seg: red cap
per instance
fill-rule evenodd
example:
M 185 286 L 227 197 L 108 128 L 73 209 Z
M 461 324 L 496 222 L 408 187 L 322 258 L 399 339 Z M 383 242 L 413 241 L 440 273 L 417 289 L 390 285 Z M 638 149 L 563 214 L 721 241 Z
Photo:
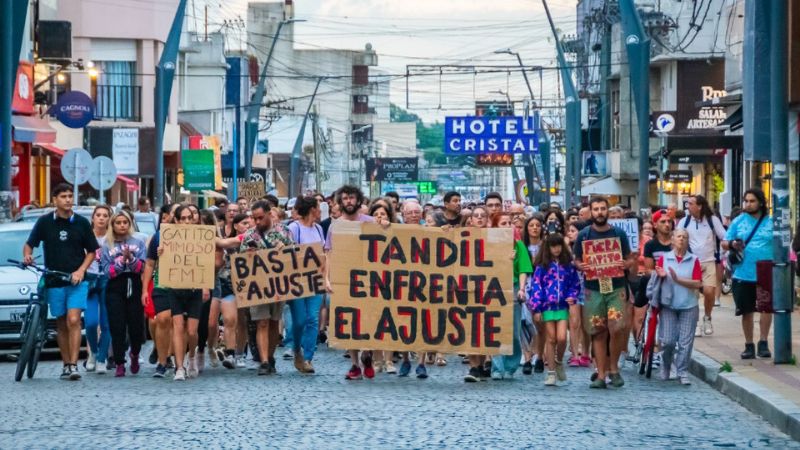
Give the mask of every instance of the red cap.
M 665 210 L 659 210 L 655 212 L 652 217 L 653 221 L 654 224 L 658 223 L 661 217 L 665 214 L 664 211 Z

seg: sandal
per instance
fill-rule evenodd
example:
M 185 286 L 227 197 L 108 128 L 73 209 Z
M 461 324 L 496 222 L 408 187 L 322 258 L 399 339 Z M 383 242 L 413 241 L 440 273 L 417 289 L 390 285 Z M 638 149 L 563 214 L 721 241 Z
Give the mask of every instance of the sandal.
M 436 366 L 442 367 L 447 365 L 447 362 L 445 358 L 441 356 L 440 356 L 436 358 L 435 363 Z

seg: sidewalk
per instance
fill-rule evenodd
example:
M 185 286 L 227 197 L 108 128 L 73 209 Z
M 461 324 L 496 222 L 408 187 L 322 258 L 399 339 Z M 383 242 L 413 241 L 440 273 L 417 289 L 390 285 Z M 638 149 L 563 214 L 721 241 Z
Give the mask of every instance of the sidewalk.
M 722 307 L 715 307 L 713 315 L 714 335 L 695 338 L 691 368 L 692 373 L 755 413 L 795 439 L 800 441 L 800 368 L 796 365 L 775 365 L 771 359 L 741 360 L 740 355 L 744 348 L 744 342 L 740 319 L 734 316 L 733 300 L 731 296 L 722 296 Z M 800 354 L 800 314 L 796 309 L 792 316 L 792 350 L 794 354 Z M 726 361 L 733 367 L 732 373 L 719 373 L 719 367 Z M 758 315 L 753 336 L 758 340 Z M 773 334 L 771 329 L 769 341 L 770 349 L 773 350 Z

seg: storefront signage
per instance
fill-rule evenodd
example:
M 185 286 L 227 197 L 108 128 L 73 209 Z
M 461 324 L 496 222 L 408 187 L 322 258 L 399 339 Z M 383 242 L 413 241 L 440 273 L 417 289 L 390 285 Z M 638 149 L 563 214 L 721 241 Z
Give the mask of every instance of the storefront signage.
M 67 127 L 76 129 L 86 127 L 94 118 L 94 103 L 90 97 L 84 93 L 79 91 L 69 91 L 59 96 L 55 109 L 56 118 Z
M 184 188 L 191 191 L 213 190 L 215 185 L 214 174 L 214 155 L 213 150 L 182 150 L 181 155 L 183 175 L 184 177 Z
M 139 175 L 139 130 L 136 128 L 119 128 L 112 131 L 112 157 L 117 169 L 118 173 L 124 175 Z
M 418 176 L 418 158 L 371 158 L 366 160 L 366 167 L 367 181 L 376 181 L 381 182 L 385 181 L 392 182 L 404 182 L 417 180 Z
M 221 160 L 221 142 L 217 135 L 203 136 L 189 136 L 189 149 L 209 149 L 213 151 L 214 155 L 214 173 L 215 185 L 213 189 L 218 190 L 222 189 L 222 185 L 223 183 L 221 169 L 222 165 Z
M 603 177 L 608 175 L 608 153 L 604 152 L 583 152 L 582 156 L 583 160 L 582 173 L 588 176 Z
M 445 122 L 445 132 L 444 153 L 450 155 L 473 155 L 495 153 L 526 153 L 538 151 L 538 143 L 537 130 L 539 125 L 538 115 L 534 115 L 526 119 L 518 116 L 512 117 L 446 117 Z
M 711 103 L 715 98 L 725 97 L 724 60 L 720 58 L 710 60 L 688 61 L 682 61 L 678 62 L 677 99 L 675 117 L 676 122 L 674 132 L 681 133 L 718 133 L 714 128 L 727 118 L 725 106 L 698 106 L 699 102 Z
M 34 95 L 32 82 L 33 78 L 33 66 L 28 61 L 20 61 L 17 72 L 16 83 L 12 101 L 12 112 L 19 114 L 34 114 Z
M 693 178 L 693 172 L 690 170 L 672 170 L 664 172 L 664 177 L 666 182 L 681 183 L 691 183 Z
M 510 153 L 497 153 L 493 154 L 489 153 L 490 154 L 481 154 L 477 155 L 476 160 L 476 164 L 480 166 L 512 166 L 514 162 L 514 155 Z

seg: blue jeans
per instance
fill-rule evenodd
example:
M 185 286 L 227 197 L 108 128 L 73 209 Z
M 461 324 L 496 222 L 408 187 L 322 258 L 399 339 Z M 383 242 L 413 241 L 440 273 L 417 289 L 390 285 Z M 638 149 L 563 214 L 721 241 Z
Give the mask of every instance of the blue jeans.
M 518 302 L 514 300 L 513 313 L 513 355 L 496 355 L 492 357 L 492 372 L 506 373 L 512 376 L 518 368 L 520 364 L 522 353 L 520 342 L 521 307 L 524 307 Z
M 84 313 L 84 318 L 85 332 L 87 343 L 98 362 L 105 362 L 107 358 L 111 338 L 106 303 L 106 287 L 108 283 L 108 279 L 105 275 L 100 275 L 95 282 L 90 284 L 90 288 Z M 98 338 L 98 325 L 100 328 L 100 334 Z
M 294 349 L 293 322 L 293 318 L 290 310 L 292 302 L 299 301 L 299 300 L 293 300 L 288 302 L 290 308 L 284 308 L 282 316 L 283 320 L 283 346 L 287 349 Z
M 290 308 L 292 319 L 293 348 L 296 352 L 300 352 L 301 346 L 304 354 L 304 359 L 308 361 L 312 360 L 317 347 L 317 343 L 319 322 L 319 314 L 323 299 L 322 294 L 294 300 L 287 302 Z

